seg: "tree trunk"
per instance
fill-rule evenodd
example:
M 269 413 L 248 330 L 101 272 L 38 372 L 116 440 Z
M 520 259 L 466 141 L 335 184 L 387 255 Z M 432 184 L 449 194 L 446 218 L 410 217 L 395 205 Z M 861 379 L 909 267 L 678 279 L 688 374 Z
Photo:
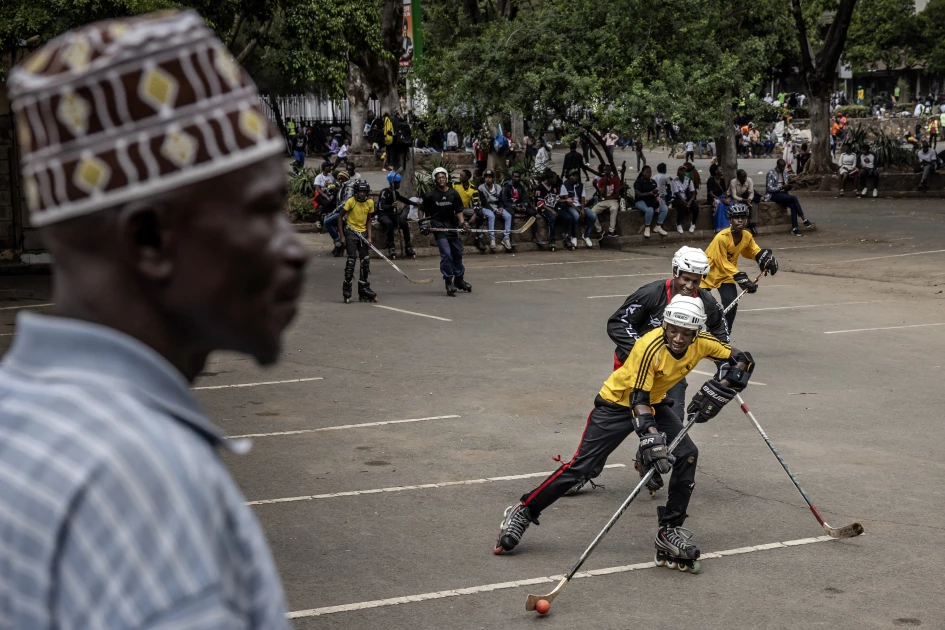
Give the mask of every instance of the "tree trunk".
M 733 178 L 738 167 L 737 156 L 737 152 L 733 128 L 733 120 L 731 103 L 726 103 L 723 112 L 724 126 L 724 130 L 721 136 L 716 139 L 717 164 L 721 166 L 727 178 Z
M 824 174 L 833 172 L 835 168 L 829 153 L 830 141 L 829 93 L 817 93 L 811 92 L 809 96 L 809 109 L 811 129 L 811 143 L 810 147 L 811 157 L 805 168 L 806 173 Z
M 346 82 L 346 94 L 349 105 L 352 138 L 349 147 L 353 153 L 363 153 L 371 150 L 371 145 L 367 138 L 363 138 L 362 129 L 370 114 L 368 103 L 371 91 L 364 74 L 357 64 L 349 63 L 349 70 Z
M 525 132 L 523 115 L 517 112 L 513 112 L 510 114 L 511 124 L 511 131 L 512 137 L 518 145 L 519 143 L 523 151 L 525 150 L 524 142 Z

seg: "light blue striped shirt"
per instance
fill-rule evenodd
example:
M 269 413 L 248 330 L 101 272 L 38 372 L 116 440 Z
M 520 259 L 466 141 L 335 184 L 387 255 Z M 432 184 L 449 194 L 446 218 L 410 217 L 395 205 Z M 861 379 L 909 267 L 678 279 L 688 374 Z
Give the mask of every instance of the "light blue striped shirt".
M 283 590 L 261 528 L 214 449 L 224 443 L 218 430 L 205 417 L 181 374 L 153 350 L 116 330 L 80 321 L 25 313 L 19 316 L 15 342 L 0 367 L 0 630 L 92 629 L 289 629 Z

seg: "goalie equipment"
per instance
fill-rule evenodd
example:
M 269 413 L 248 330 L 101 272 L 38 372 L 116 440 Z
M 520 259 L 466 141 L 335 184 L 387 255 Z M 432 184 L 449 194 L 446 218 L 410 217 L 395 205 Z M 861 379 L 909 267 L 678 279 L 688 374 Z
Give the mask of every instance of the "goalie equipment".
M 675 295 L 665 309 L 663 316 L 663 325 L 671 324 L 699 332 L 705 329 L 706 317 L 704 306 L 701 299 L 682 295 Z
M 701 249 L 687 246 L 682 246 L 674 255 L 672 261 L 672 266 L 673 276 L 676 277 L 682 272 L 699 274 L 704 278 L 709 274 L 710 266 L 706 253 Z

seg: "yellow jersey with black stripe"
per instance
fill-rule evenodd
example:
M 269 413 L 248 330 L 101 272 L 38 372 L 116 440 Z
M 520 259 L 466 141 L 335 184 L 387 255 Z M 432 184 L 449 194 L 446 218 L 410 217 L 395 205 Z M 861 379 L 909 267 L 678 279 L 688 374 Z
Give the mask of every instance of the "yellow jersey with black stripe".
M 725 360 L 731 356 L 731 347 L 708 333 L 700 332 L 682 357 L 678 359 L 674 357 L 665 344 L 662 326 L 645 333 L 634 345 L 625 363 L 610 375 L 598 394 L 607 401 L 629 407 L 632 396 L 635 391 L 648 392 L 651 405 L 661 402 L 670 388 L 684 378 L 702 359 Z
M 705 251 L 710 264 L 710 271 L 708 275 L 701 283 L 701 288 L 706 289 L 718 288 L 722 283 L 734 283 L 733 275 L 739 272 L 738 265 L 739 256 L 752 260 L 757 256 L 761 249 L 756 243 L 751 233 L 746 230 L 742 230 L 739 244 L 735 244 L 730 228 L 726 228 L 718 232 Z
M 476 187 L 470 183 L 467 183 L 466 187 L 461 183 L 453 183 L 453 189 L 457 191 L 462 201 L 464 208 L 470 208 L 472 203 L 472 198 L 478 191 Z
M 345 203 L 343 209 L 346 214 L 345 218 L 349 228 L 363 234 L 366 230 L 368 219 L 370 214 L 374 213 L 374 202 L 371 198 L 363 202 L 358 202 L 355 197 L 351 197 Z

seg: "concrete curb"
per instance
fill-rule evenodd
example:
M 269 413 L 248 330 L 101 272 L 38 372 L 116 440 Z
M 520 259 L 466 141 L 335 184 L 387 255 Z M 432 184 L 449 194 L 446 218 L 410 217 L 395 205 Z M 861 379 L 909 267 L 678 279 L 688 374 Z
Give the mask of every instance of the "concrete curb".
M 877 199 L 932 198 L 945 198 L 945 190 L 932 190 L 924 192 L 916 191 L 886 191 L 880 190 Z M 838 191 L 801 190 L 793 191 L 800 198 L 808 197 L 819 198 L 840 198 Z M 847 193 L 843 198 L 857 199 L 855 193 Z M 864 199 L 873 199 L 870 192 Z

